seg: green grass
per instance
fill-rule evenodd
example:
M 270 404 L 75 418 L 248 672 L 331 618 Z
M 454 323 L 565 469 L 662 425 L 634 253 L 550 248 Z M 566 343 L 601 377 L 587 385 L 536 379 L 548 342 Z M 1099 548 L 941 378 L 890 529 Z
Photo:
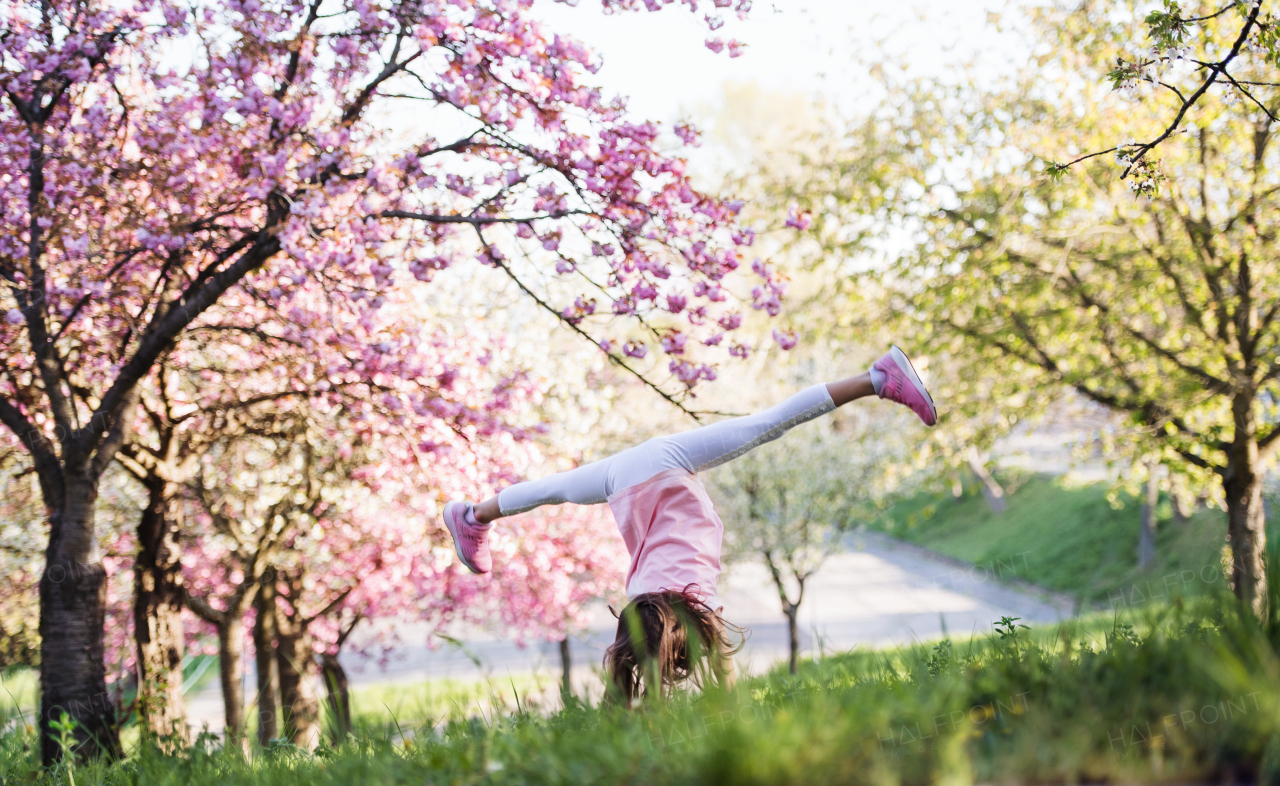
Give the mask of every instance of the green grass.
M 871 526 L 895 537 L 974 564 L 996 579 L 1017 577 L 1095 604 L 1132 606 L 1169 599 L 1176 595 L 1192 597 L 1221 589 L 1225 583 L 1221 568 L 1226 529 L 1225 513 L 1219 510 L 1199 510 L 1184 523 L 1175 522 L 1170 502 L 1164 498 L 1157 507 L 1157 558 L 1145 570 L 1137 567 L 1140 501 L 1122 493 L 1115 508 L 1107 498 L 1107 485 L 1066 486 L 1058 477 L 1032 476 L 1007 498 L 1007 511 L 998 517 L 992 514 L 980 494 L 971 488 L 958 500 L 948 494 L 922 494 L 897 504 Z
M 355 735 L 310 753 L 286 745 L 267 750 L 220 747 L 207 736 L 172 754 L 132 741 L 125 760 L 40 770 L 31 728 L 11 723 L 0 736 L 0 783 L 141 785 L 448 784 L 727 784 L 1140 783 L 1251 782 L 1280 785 L 1280 595 L 1275 542 L 1269 555 L 1272 615 L 1263 625 L 1240 611 L 1220 578 L 1207 580 L 1201 569 L 1218 564 L 1223 527 L 1221 514 L 1205 511 L 1181 528 L 1163 510 L 1158 563 L 1146 572 L 1135 570 L 1137 505 L 1114 510 L 1100 487 L 1067 488 L 1048 478 L 1032 478 L 1012 496 L 1006 516 L 991 518 L 980 498 L 917 497 L 894 508 L 883 526 L 893 534 L 983 566 L 1094 600 L 1123 599 L 1114 611 L 1095 613 L 1058 625 L 918 645 L 887 651 L 855 651 L 803 663 L 798 677 L 779 671 L 742 681 L 735 690 L 683 695 L 631 711 L 575 703 L 563 710 L 537 705 L 554 685 L 534 678 L 376 687 L 354 693 Z M 35 689 L 30 673 L 7 675 L 5 685 L 29 698 Z M 1148 602 L 1160 589 L 1177 600 Z
M 352 691 L 351 700 L 353 728 L 365 736 L 397 737 L 424 728 L 432 728 L 451 719 L 505 714 L 519 710 L 529 698 L 544 695 L 557 681 L 545 674 L 522 674 L 517 676 L 479 681 L 449 680 L 443 679 L 411 684 L 387 684 L 375 685 Z
M 202 655 L 188 656 L 183 665 L 183 689 L 185 694 L 193 696 L 219 680 L 219 659 L 217 655 L 200 654 Z
M 1229 599 L 1205 598 L 1196 601 L 1130 610 L 1121 616 L 1031 631 L 882 652 L 853 652 L 805 664 L 796 678 L 779 671 L 743 682 L 732 692 L 712 691 L 630 711 L 581 706 L 547 714 L 525 703 L 510 711 L 472 712 L 440 686 L 423 695 L 431 713 L 448 709 L 449 717 L 426 719 L 407 740 L 367 727 L 351 741 L 310 754 L 283 746 L 273 751 L 218 749 L 203 741 L 172 756 L 141 747 L 119 764 L 99 763 L 41 773 L 35 765 L 32 736 L 20 729 L 0 737 L 0 783 L 90 784 L 341 784 L 778 784 L 829 783 L 907 784 L 997 782 L 1280 782 L 1280 660 L 1276 655 L 1276 625 L 1264 628 L 1237 612 Z
M 39 693 L 38 682 L 38 674 L 35 670 L 23 667 L 0 670 L 0 726 L 6 725 L 14 718 L 30 712 L 36 705 Z

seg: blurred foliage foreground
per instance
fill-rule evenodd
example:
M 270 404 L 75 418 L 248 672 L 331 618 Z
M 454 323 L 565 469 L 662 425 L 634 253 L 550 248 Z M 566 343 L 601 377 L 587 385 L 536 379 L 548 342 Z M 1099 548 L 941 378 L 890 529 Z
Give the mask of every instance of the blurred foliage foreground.
M 0 743 L 0 783 L 153 784 L 559 783 L 580 784 L 754 783 L 1182 782 L 1280 782 L 1280 625 L 1241 614 L 1231 598 L 1202 598 L 1126 616 L 1076 620 L 1055 628 L 1026 629 L 1011 619 L 995 624 L 991 635 L 962 642 L 941 641 L 893 651 L 848 653 L 804 664 L 796 678 L 779 673 L 745 680 L 731 693 L 711 692 L 628 711 L 577 704 L 553 713 L 521 701 L 512 712 L 454 712 L 454 717 L 397 718 L 392 726 L 356 723 L 364 730 L 336 747 L 323 746 L 312 755 L 286 745 L 244 752 L 234 745 L 224 749 L 207 736 L 168 753 L 144 741 L 123 761 L 40 771 L 32 732 L 13 722 Z

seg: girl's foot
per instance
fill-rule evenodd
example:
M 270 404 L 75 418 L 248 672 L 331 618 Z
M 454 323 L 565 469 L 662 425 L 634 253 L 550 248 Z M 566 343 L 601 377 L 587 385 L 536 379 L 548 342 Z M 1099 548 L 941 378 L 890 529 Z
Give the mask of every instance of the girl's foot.
M 894 344 L 890 351 L 875 362 L 872 375 L 877 394 L 882 398 L 902 404 L 913 410 L 927 426 L 934 426 L 937 420 L 937 413 L 931 397 L 905 353 Z
M 464 501 L 455 501 L 445 504 L 443 519 L 455 543 L 455 549 L 462 563 L 473 573 L 480 574 L 489 572 L 492 567 L 492 560 L 487 541 L 490 526 L 481 524 L 475 519 L 471 503 Z

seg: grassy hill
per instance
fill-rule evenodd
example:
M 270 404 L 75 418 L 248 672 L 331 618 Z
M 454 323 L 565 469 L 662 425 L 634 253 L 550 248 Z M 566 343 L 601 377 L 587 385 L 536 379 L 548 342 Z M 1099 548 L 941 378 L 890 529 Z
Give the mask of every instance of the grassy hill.
M 192 744 L 161 750 L 149 741 L 132 744 L 125 760 L 39 770 L 35 732 L 21 723 L 0 728 L 0 783 L 63 786 L 67 784 L 209 786 L 353 786 L 365 784 L 512 786 L 599 784 L 720 784 L 750 786 L 805 784 L 1062 783 L 1280 783 L 1280 683 L 1275 679 L 1280 628 L 1272 618 L 1264 627 L 1218 598 L 1133 613 L 1152 617 L 1089 632 L 1075 620 L 1040 632 L 1010 628 L 977 638 L 907 646 L 888 651 L 857 650 L 806 663 L 794 678 L 783 669 L 742 680 L 735 690 L 679 693 L 669 702 L 645 701 L 634 710 L 572 702 L 568 709 L 532 704 L 517 684 L 492 683 L 495 699 L 482 706 L 473 694 L 420 693 L 420 712 L 407 705 L 394 712 L 382 697 L 357 697 L 356 713 L 373 715 L 357 723 L 356 737 L 309 753 L 286 744 L 220 746 L 203 735 Z
M 1057 477 L 1033 476 L 1008 495 L 1006 512 L 999 516 L 993 515 L 976 489 L 969 489 L 958 499 L 949 494 L 922 494 L 895 505 L 869 527 L 975 565 L 996 579 L 1016 577 L 1098 604 L 1136 606 L 1177 595 L 1196 596 L 1227 587 L 1221 568 L 1226 529 L 1225 512 L 1215 509 L 1199 510 L 1183 523 L 1176 520 L 1170 502 L 1163 497 L 1157 508 L 1157 558 L 1153 564 L 1141 570 L 1136 566 L 1141 504 L 1138 499 L 1122 494 L 1116 508 L 1108 501 L 1105 483 L 1070 487 Z

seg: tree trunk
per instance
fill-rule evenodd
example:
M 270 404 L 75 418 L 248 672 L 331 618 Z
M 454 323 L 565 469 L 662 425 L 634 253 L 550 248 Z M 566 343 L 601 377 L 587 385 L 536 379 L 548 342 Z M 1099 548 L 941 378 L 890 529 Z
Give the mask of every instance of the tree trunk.
M 987 471 L 983 458 L 975 448 L 968 451 L 967 462 L 971 470 L 978 480 L 983 496 L 993 514 L 999 515 L 1006 511 L 1006 502 L 1004 490 L 991 474 Z
M 567 706 L 569 699 L 572 695 L 571 668 L 571 660 L 570 641 L 567 634 L 559 643 L 559 648 L 562 670 L 561 690 L 562 698 L 562 702 Z
M 221 686 L 224 701 L 225 739 L 229 742 L 243 738 L 244 730 L 244 705 L 241 678 L 242 673 L 244 628 L 243 617 L 238 609 L 230 609 L 218 630 Z
M 277 623 L 276 616 L 274 578 L 270 580 L 264 579 L 259 588 L 255 601 L 256 618 L 253 630 L 257 676 L 257 698 L 258 716 L 257 739 L 260 746 L 266 747 L 271 740 L 279 737 L 278 714 L 279 679 L 276 658 Z
M 790 651 L 789 670 L 790 674 L 794 675 L 798 673 L 799 639 L 798 626 L 797 621 L 799 604 L 787 604 L 785 610 L 788 621 Z
M 1187 524 L 1196 509 L 1196 502 L 1188 502 L 1175 496 L 1172 499 L 1173 515 L 1173 519 L 1176 524 L 1180 526 Z
M 788 619 L 790 650 L 790 673 L 794 675 L 798 670 L 799 638 L 797 619 L 799 608 L 804 596 L 805 586 L 809 574 L 800 575 L 792 565 L 792 574 L 798 585 L 797 599 L 794 603 L 790 601 L 782 574 L 774 560 L 771 552 L 766 550 L 761 553 L 772 577 L 781 602 L 782 608 Z
M 1256 440 L 1250 438 L 1238 441 L 1230 449 L 1227 466 L 1223 473 L 1222 481 L 1227 503 L 1229 544 L 1232 558 L 1232 584 L 1235 595 L 1259 617 L 1264 614 L 1267 595 L 1266 578 L 1263 563 L 1266 542 L 1265 521 L 1262 500 L 1262 477 L 1258 470 L 1258 453 Z
M 139 548 L 134 567 L 134 619 L 139 683 L 137 705 L 144 733 L 160 737 L 176 734 L 184 740 L 188 734 L 182 692 L 182 663 L 184 639 L 181 611 L 184 604 L 181 583 L 177 529 L 177 512 L 172 485 L 156 477 L 145 482 L 149 498 L 137 528 Z
M 278 615 L 278 631 L 277 664 L 279 676 L 283 722 L 283 734 L 294 744 L 306 750 L 311 750 L 320 742 L 319 705 L 311 679 L 314 673 L 315 660 L 309 635 L 299 618 L 291 618 L 287 615 Z
M 39 585 L 41 652 L 41 756 L 44 766 L 54 765 L 63 755 L 50 722 L 58 721 L 64 713 L 74 720 L 75 753 L 80 757 L 117 756 L 121 753 L 116 716 L 106 689 L 104 638 L 106 595 L 106 574 L 100 560 L 93 525 L 93 508 L 97 493 L 97 483 L 82 476 L 86 473 L 67 471 L 64 492 L 65 505 L 60 509 L 52 505 L 46 563 Z
M 1146 484 L 1146 499 L 1141 509 L 1140 535 L 1138 549 L 1138 564 L 1140 568 L 1148 566 L 1155 560 L 1156 552 L 1156 510 L 1159 498 L 1159 481 L 1153 466 Z
M 337 654 L 325 653 L 321 660 L 322 664 L 321 671 L 327 693 L 326 702 L 333 719 L 332 737 L 335 745 L 344 741 L 351 733 L 351 719 L 349 685 L 345 670 L 340 662 Z

